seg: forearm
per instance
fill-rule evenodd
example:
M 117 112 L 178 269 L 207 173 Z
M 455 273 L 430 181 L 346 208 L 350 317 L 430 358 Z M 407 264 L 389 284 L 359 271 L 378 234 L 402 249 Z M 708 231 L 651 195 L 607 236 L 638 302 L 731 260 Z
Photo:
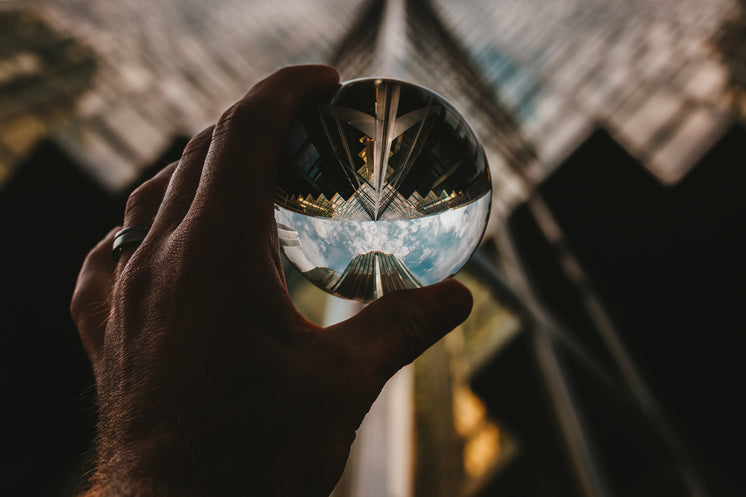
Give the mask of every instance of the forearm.
M 188 423 L 181 418 L 178 423 L 163 423 L 158 430 L 143 436 L 126 440 L 112 440 L 100 435 L 98 446 L 99 456 L 87 490 L 80 497 L 203 497 L 251 495 L 274 496 L 311 495 L 304 492 L 301 485 L 292 485 L 293 473 L 278 466 L 278 454 L 269 452 L 267 441 L 248 432 L 250 422 L 243 425 L 247 430 L 224 428 L 241 424 L 222 415 L 225 425 L 216 427 L 194 421 Z

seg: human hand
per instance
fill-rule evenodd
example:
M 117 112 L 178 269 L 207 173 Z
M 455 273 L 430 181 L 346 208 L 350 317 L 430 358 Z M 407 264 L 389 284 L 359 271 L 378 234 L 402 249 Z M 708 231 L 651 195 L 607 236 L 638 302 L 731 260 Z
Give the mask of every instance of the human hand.
M 128 199 L 124 226 L 152 225 L 145 239 L 137 249 L 125 248 L 117 262 L 111 261 L 113 230 L 90 252 L 81 269 L 70 309 L 95 373 L 99 413 L 97 464 L 90 496 L 156 495 L 328 495 L 341 475 L 356 430 L 385 383 L 392 375 L 466 318 L 471 308 L 471 294 L 453 279 L 433 286 L 388 294 L 343 323 L 323 329 L 302 318 L 289 299 L 283 274 L 273 210 L 273 195 L 280 145 L 290 123 L 304 105 L 332 94 L 339 81 L 335 69 L 324 66 L 301 66 L 282 69 L 255 86 L 210 128 L 192 138 L 181 158 L 138 188 Z

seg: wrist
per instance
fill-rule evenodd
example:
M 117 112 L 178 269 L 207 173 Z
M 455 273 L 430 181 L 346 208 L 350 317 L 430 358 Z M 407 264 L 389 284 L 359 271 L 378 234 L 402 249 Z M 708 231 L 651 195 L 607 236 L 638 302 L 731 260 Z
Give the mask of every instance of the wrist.
M 98 445 L 99 455 L 89 489 L 79 497 L 209 497 L 213 496 L 253 494 L 271 496 L 284 494 L 273 487 L 271 482 L 283 481 L 271 478 L 276 475 L 268 465 L 271 458 L 266 454 L 251 452 L 246 448 L 251 446 L 238 434 L 229 435 L 210 430 L 210 434 L 196 431 L 180 421 L 176 423 L 164 423 L 146 436 L 128 437 L 126 441 L 100 436 Z

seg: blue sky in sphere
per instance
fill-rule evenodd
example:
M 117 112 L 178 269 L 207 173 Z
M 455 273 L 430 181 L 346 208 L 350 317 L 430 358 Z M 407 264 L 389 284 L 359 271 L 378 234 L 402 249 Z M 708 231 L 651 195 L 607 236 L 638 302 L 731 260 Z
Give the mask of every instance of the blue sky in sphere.
M 423 285 L 435 283 L 455 273 L 466 261 L 477 245 L 485 227 L 490 203 L 489 194 L 472 203 L 434 215 L 411 219 L 390 221 L 340 221 L 300 214 L 281 208 L 275 211 L 276 221 L 296 231 L 301 243 L 300 250 L 285 251 L 288 258 L 302 271 L 309 267 L 328 267 L 341 274 L 352 259 L 358 255 L 374 251 L 394 254 L 401 259 Z

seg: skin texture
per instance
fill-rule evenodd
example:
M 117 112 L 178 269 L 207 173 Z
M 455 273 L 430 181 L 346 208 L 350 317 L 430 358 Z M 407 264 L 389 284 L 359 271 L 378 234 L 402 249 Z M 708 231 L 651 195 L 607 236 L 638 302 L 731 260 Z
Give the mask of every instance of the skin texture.
M 305 104 L 329 97 L 339 85 L 336 70 L 326 66 L 297 66 L 280 70 L 256 85 L 212 126 L 190 140 L 179 162 L 167 167 L 132 193 L 126 207 L 123 226 L 153 225 L 140 247 L 127 247 L 116 262 L 110 254 L 116 227 L 88 254 L 80 273 L 70 309 L 95 372 L 99 414 L 97 464 L 87 496 L 201 496 L 228 495 L 327 496 L 340 478 L 357 428 L 387 380 L 468 316 L 472 303 L 470 292 L 453 279 L 430 287 L 388 294 L 343 323 L 324 329 L 309 322 L 296 311 L 287 294 L 273 215 L 273 191 L 281 142 L 290 124 Z

